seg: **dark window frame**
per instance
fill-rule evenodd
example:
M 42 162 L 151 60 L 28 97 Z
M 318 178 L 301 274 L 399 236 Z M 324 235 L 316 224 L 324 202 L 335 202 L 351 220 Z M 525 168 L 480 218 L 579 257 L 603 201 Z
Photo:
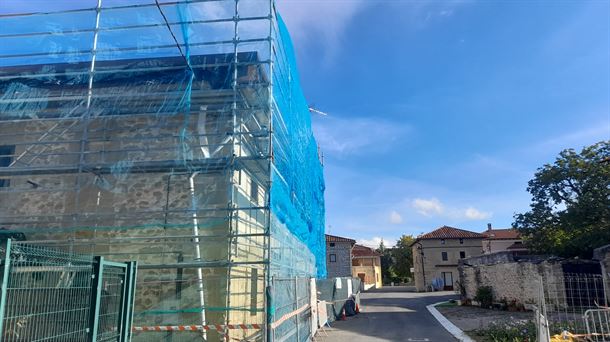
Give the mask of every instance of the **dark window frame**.
M 442 261 L 448 261 L 448 253 L 446 251 L 442 251 L 444 252 L 441 252 L 441 255 Z
M 461 251 L 459 252 L 460 254 L 460 259 L 462 259 L 466 258 L 466 254 L 465 251 Z
M 336 254 L 329 254 L 329 262 L 336 262 Z

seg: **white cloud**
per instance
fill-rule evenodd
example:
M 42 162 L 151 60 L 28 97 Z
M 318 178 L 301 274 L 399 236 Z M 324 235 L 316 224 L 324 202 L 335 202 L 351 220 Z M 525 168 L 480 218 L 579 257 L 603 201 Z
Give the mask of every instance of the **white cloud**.
M 278 1 L 276 5 L 290 32 L 292 38 L 299 47 L 304 49 L 315 47 L 314 44 L 321 43 L 319 52 L 327 64 L 333 60 L 342 47 L 342 40 L 348 40 L 342 38 L 346 29 L 350 24 L 355 16 L 363 10 L 370 2 L 363 0 L 339 1 L 317 0 L 310 0 L 308 1 Z
M 429 216 L 438 215 L 442 214 L 444 211 L 444 207 L 438 199 L 434 198 L 428 199 L 423 199 L 417 198 L 412 201 L 412 205 L 416 210 L 419 213 L 425 216 Z
M 401 215 L 397 212 L 395 211 L 391 211 L 389 216 L 389 220 L 391 224 L 399 224 L 403 223 L 403 219 Z
M 454 207 L 445 206 L 441 201 L 436 198 L 426 199 L 416 198 L 411 202 L 411 206 L 420 214 L 429 217 L 436 216 L 459 220 L 480 220 L 487 219 L 492 217 L 492 213 L 483 211 L 470 206 L 465 209 Z
M 324 153 L 332 153 L 340 155 L 352 155 L 370 152 L 373 150 L 377 152 L 389 149 L 393 144 L 409 135 L 412 130 L 411 126 L 403 122 L 394 122 L 382 119 L 360 118 L 343 118 L 328 116 L 321 118 L 316 118 L 313 123 L 313 127 L 316 139 L 320 145 Z
M 357 240 L 357 244 L 358 244 L 373 248 L 378 248 L 382 240 L 383 240 L 385 247 L 394 247 L 394 246 L 396 239 L 377 237 L 373 237 L 370 239 L 359 239 Z
M 465 210 L 464 215 L 467 219 L 474 220 L 480 220 L 487 219 L 491 217 L 491 213 L 487 212 L 483 212 L 476 209 L 472 207 L 470 207 Z

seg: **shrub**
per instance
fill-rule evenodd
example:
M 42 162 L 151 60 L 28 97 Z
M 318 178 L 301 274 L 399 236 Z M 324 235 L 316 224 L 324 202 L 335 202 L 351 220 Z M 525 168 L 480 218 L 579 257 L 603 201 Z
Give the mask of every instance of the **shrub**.
M 478 287 L 475 298 L 473 299 L 480 303 L 481 307 L 488 308 L 492 307 L 493 299 L 493 291 L 491 287 L 489 286 Z
M 484 341 L 489 342 L 532 342 L 536 341 L 536 327 L 534 322 L 530 321 L 517 321 L 515 322 L 507 323 L 505 324 L 493 323 L 486 328 L 476 331 L 476 335 L 482 336 Z

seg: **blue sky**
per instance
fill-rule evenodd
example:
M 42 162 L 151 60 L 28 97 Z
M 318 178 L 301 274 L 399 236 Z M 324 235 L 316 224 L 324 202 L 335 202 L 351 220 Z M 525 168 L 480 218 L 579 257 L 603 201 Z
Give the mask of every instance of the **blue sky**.
M 327 232 L 355 238 L 362 243 L 376 245 L 382 237 L 390 245 L 402 234 L 418 234 L 446 224 L 477 231 L 484 230 L 488 221 L 498 228 L 510 226 L 514 213 L 527 210 L 530 198 L 525 189 L 537 167 L 550 162 L 564 148 L 580 148 L 610 137 L 610 0 L 590 1 L 514 1 L 278 0 L 277 4 L 293 37 L 303 89 L 310 103 L 330 115 L 313 117 L 316 135 L 325 155 Z M 0 12 L 18 8 L 38 9 L 44 1 L 0 0 Z M 55 1 L 54 8 L 74 7 L 74 1 Z M 118 4 L 123 0 L 103 0 L 105 5 Z M 78 5 L 92 7 L 96 1 L 89 0 Z M 151 0 L 132 0 L 147 3 Z
M 553 160 L 562 149 L 575 148 L 610 139 L 610 1 L 327 1 L 280 1 L 278 6 L 293 36 L 303 88 L 310 103 L 330 115 L 313 117 L 315 132 L 325 154 L 327 232 L 356 239 L 365 244 L 377 244 L 381 237 L 390 245 L 402 234 L 420 234 L 445 224 L 476 231 L 484 230 L 488 222 L 499 228 L 510 226 L 514 213 L 528 210 L 530 197 L 525 188 L 538 167 Z

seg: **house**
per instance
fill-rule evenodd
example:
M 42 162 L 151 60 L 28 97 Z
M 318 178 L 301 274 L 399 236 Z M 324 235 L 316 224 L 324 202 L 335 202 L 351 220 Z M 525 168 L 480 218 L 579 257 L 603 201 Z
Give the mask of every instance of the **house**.
M 517 229 L 492 229 L 491 223 L 488 223 L 486 231 L 481 234 L 485 236 L 483 240 L 483 254 L 489 254 L 504 251 L 510 251 L 516 254 L 523 254 L 528 252 L 524 245 L 519 233 Z
M 365 291 L 371 288 L 382 288 L 381 259 L 381 254 L 372 248 L 356 244 L 352 250 L 352 276 L 360 278 L 364 286 Z
M 357 241 L 352 239 L 326 234 L 326 256 L 327 276 L 328 278 L 341 277 L 352 277 L 352 249 Z
M 458 260 L 461 259 L 482 254 L 482 242 L 485 237 L 483 234 L 447 226 L 443 226 L 433 231 L 419 236 L 411 245 L 413 256 L 415 285 L 418 291 L 427 291 L 435 289 L 453 290 L 458 279 Z

